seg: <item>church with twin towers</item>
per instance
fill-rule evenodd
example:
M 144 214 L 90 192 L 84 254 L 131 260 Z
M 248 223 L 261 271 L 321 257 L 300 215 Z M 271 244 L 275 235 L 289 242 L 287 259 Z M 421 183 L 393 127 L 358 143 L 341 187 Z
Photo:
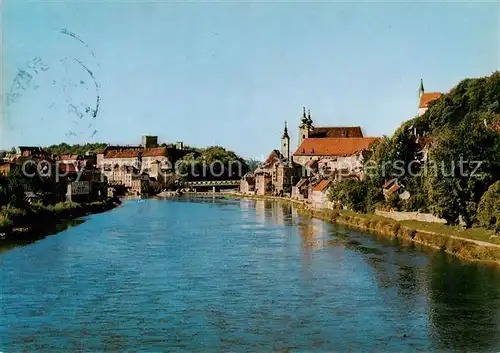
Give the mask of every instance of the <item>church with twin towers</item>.
M 306 111 L 306 107 L 303 107 L 302 115 L 299 117 L 297 150 L 292 155 L 291 150 L 290 137 L 288 133 L 287 122 L 285 122 L 285 127 L 281 139 L 281 153 L 285 160 L 294 161 L 300 163 L 301 158 L 297 158 L 297 161 L 292 157 L 301 155 L 301 146 L 308 140 L 306 145 L 319 143 L 323 144 L 335 141 L 327 140 L 315 140 L 317 139 L 340 138 L 364 138 L 361 126 L 323 126 L 319 127 L 314 125 L 310 110 Z M 315 155 L 314 150 L 309 150 L 308 156 Z M 303 146 L 304 152 L 307 146 Z

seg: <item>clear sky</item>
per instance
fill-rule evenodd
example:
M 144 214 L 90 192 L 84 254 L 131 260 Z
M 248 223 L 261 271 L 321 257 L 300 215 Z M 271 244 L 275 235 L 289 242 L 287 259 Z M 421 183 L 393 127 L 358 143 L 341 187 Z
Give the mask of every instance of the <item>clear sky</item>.
M 318 2 L 314 3 L 282 2 L 214 2 L 210 3 L 151 1 L 43 1 L 2 0 L 2 86 L 4 97 L 0 146 L 95 142 L 138 144 L 142 134 L 157 134 L 161 142 L 181 141 L 195 146 L 222 145 L 248 158 L 262 158 L 274 148 L 279 148 L 284 121 L 288 121 L 293 147 L 297 145 L 297 129 L 303 105 L 310 109 L 316 125 L 361 125 L 367 137 L 391 133 L 403 122 L 417 113 L 417 88 L 422 77 L 427 91 L 447 91 L 463 78 L 489 75 L 500 67 L 500 6 L 498 2 Z M 32 76 L 16 76 L 20 68 Z M 99 86 L 95 86 L 90 70 Z

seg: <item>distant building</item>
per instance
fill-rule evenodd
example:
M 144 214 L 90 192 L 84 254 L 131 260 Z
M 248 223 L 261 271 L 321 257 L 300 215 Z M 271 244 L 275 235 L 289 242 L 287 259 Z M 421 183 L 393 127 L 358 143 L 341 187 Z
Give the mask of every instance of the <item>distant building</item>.
M 309 190 L 310 179 L 308 178 L 303 178 L 299 180 L 299 181 L 296 185 L 292 187 L 292 192 L 291 196 L 292 198 L 300 201 L 304 201 L 308 200 Z
M 248 173 L 243 176 L 243 177 L 240 182 L 240 193 L 245 194 L 254 194 L 255 190 L 255 178 L 253 174 L 254 173 Z
M 311 138 L 305 139 L 293 155 L 293 161 L 305 167 L 310 172 L 316 173 L 325 178 L 350 177 L 354 177 L 360 179 L 364 179 L 364 169 L 363 171 L 364 161 L 363 152 L 371 150 L 371 145 L 380 138 L 368 137 L 360 138 Z
M 420 83 L 419 90 L 419 97 L 418 116 L 419 116 L 423 115 L 427 110 L 429 106 L 429 103 L 439 98 L 442 94 L 443 93 L 437 92 L 425 92 L 422 78 Z
M 148 175 L 144 174 L 141 175 L 136 177 L 132 177 L 131 186 L 131 191 L 137 195 L 144 195 L 148 193 L 149 192 L 150 184 L 150 179 Z
M 11 171 L 15 170 L 18 165 L 14 163 L 8 162 L 0 162 L 0 176 L 8 176 Z
M 32 146 L 19 146 L 14 150 L 16 150 L 16 154 L 15 154 L 14 158 L 25 157 L 33 157 L 42 158 L 46 157 L 46 152 L 41 149 L 40 147 Z
M 363 133 L 360 126 L 348 126 L 326 127 L 315 127 L 309 111 L 306 116 L 305 106 L 303 109 L 303 114 L 301 118 L 301 122 L 299 126 L 299 134 L 298 145 L 300 146 L 305 139 L 312 138 L 361 138 L 363 137 Z
M 329 186 L 331 182 L 330 180 L 321 180 L 320 182 L 310 188 L 309 201 L 313 208 L 323 208 L 327 207 L 328 199 L 328 194 Z
M 145 173 L 161 186 L 166 182 L 166 175 L 174 171 L 175 162 L 190 152 L 185 150 L 182 142 L 177 142 L 175 147 L 158 147 L 157 140 L 157 136 L 142 136 L 142 145 L 136 146 L 108 146 L 103 150 L 98 152 L 96 160 L 97 166 L 104 171 L 110 182 L 116 185 L 123 185 L 128 188 L 132 188 L 132 177 Z
M 399 183 L 397 179 L 392 179 L 387 182 L 382 186 L 383 192 L 383 194 L 386 199 L 390 196 L 394 194 L 397 194 L 402 200 L 406 200 L 410 197 L 410 193 L 409 192 L 405 190 L 404 186 Z
M 142 137 L 142 141 L 141 146 L 145 148 L 153 148 L 158 147 L 158 136 L 144 135 Z
M 288 134 L 286 123 L 281 139 L 281 151 L 277 150 L 273 150 L 261 166 L 254 171 L 255 179 L 255 189 L 257 194 L 262 195 L 268 194 L 279 195 L 291 195 L 292 186 L 300 180 L 302 171 L 302 167 L 296 163 L 293 162 L 290 152 L 290 138 Z

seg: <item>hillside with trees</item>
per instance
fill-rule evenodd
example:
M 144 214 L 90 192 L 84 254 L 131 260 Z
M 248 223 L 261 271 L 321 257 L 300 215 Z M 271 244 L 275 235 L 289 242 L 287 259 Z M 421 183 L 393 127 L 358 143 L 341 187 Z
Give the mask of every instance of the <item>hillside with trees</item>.
M 184 180 L 190 181 L 195 180 L 233 179 L 240 179 L 249 169 L 247 161 L 235 153 L 220 146 L 211 146 L 204 148 L 198 148 L 183 157 L 179 165 L 180 173 L 185 175 Z
M 105 148 L 108 145 L 105 143 L 90 143 L 79 145 L 81 144 L 70 145 L 64 142 L 57 145 L 53 145 L 43 148 L 47 153 L 57 155 L 85 155 L 87 152 L 94 153 L 98 150 Z
M 339 200 L 342 205 L 359 212 L 370 212 L 377 208 L 390 208 L 403 211 L 413 211 L 430 212 L 444 219 L 453 226 L 461 221 L 468 227 L 478 224 L 488 223 L 489 227 L 499 227 L 499 220 L 492 216 L 487 222 L 482 219 L 480 204 L 488 204 L 484 208 L 494 215 L 500 208 L 500 199 L 488 196 L 489 201 L 482 201 L 483 195 L 497 194 L 495 190 L 485 194 L 492 185 L 500 180 L 500 132 L 494 128 L 500 120 L 500 72 L 496 72 L 487 77 L 463 80 L 447 94 L 430 103 L 429 108 L 423 115 L 403 123 L 391 137 L 386 137 L 373 146 L 373 152 L 366 160 L 368 175 L 365 181 L 342 183 L 332 186 L 331 198 Z M 383 183 L 396 177 L 411 195 L 409 199 L 404 201 L 395 196 L 381 202 L 381 187 Z M 422 158 L 422 141 L 431 141 L 427 161 Z

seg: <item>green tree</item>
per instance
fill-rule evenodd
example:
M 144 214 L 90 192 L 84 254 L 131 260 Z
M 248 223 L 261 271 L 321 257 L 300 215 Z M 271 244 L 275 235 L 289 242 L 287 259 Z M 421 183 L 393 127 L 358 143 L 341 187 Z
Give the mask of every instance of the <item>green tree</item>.
M 483 195 L 479 204 L 478 211 L 478 216 L 479 224 L 484 227 L 490 228 L 496 230 L 496 232 L 500 232 L 500 181 L 498 181 L 490 186 L 488 190 Z
M 441 133 L 435 145 L 431 150 L 431 159 L 426 188 L 428 193 L 430 207 L 434 214 L 444 218 L 451 224 L 457 224 L 460 217 L 469 228 L 476 220 L 477 207 L 482 195 L 488 187 L 500 178 L 500 134 L 486 127 L 483 122 L 485 115 L 473 113 L 469 115 L 460 122 L 456 128 Z
M 241 178 L 249 169 L 247 162 L 241 157 L 231 151 L 219 146 L 211 146 L 203 149 L 199 149 L 188 154 L 183 157 L 179 165 L 179 172 L 182 174 L 187 174 L 186 180 L 203 179 L 220 179 L 224 178 L 237 179 Z
M 15 170 L 10 172 L 4 182 L 4 185 L 1 190 L 3 194 L 0 198 L 5 204 L 10 206 L 22 208 L 22 207 L 26 206 L 25 196 L 26 184 L 25 180 L 22 174 L 21 168 L 16 168 Z
M 343 180 L 345 181 L 331 183 L 328 196 L 330 201 L 334 201 L 341 207 L 345 207 L 350 210 L 367 213 L 374 211 L 375 205 L 383 199 L 380 191 L 376 188 L 368 181 L 348 180 Z
M 255 159 L 247 159 L 246 162 L 248 166 L 249 171 L 254 172 L 262 163 L 263 162 Z

